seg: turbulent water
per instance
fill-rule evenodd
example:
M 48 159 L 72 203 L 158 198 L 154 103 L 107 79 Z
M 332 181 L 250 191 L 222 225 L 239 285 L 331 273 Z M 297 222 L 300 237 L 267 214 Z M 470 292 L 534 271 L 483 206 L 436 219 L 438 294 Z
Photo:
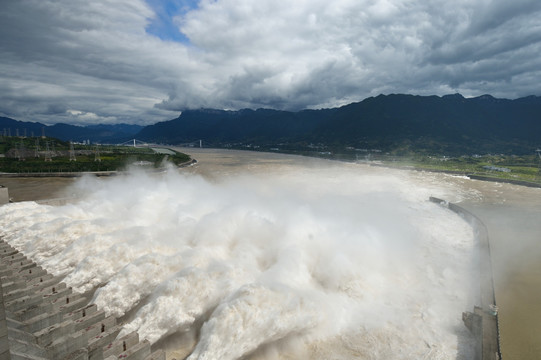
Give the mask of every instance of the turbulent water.
M 65 282 L 79 293 L 96 289 L 93 301 L 108 313 L 126 319 L 123 334 L 134 330 L 153 343 L 166 339 L 178 345 L 177 354 L 189 355 L 188 359 L 300 359 L 469 359 L 472 355 L 471 339 L 461 320 L 461 313 L 472 308 L 476 301 L 475 244 L 471 228 L 457 215 L 428 201 L 429 196 L 456 197 L 458 189 L 453 186 L 410 178 L 406 174 L 363 166 L 320 162 L 308 164 L 302 159 L 290 166 L 240 167 L 214 176 L 200 175 L 198 171 L 152 175 L 137 173 L 109 179 L 82 178 L 68 191 L 77 195 L 78 201 L 64 206 L 39 205 L 33 202 L 22 202 L 0 207 L 1 234 L 4 239 L 51 272 L 65 276 Z

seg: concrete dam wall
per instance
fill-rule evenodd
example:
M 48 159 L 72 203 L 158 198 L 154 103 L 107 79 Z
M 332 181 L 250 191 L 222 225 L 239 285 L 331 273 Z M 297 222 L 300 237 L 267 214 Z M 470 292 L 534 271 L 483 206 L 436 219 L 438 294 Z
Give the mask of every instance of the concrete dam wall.
M 134 332 L 117 339 L 122 327 L 113 316 L 108 316 L 94 304 L 89 304 L 89 299 L 82 295 L 74 293 L 58 278 L 49 273 L 5 242 L 0 240 L 0 360 L 33 360 L 54 359 L 87 360 L 118 359 L 141 360 L 165 360 L 165 354 L 161 349 L 152 353 L 150 343 L 146 340 L 140 341 L 138 334 Z
M 480 288 L 480 304 L 474 307 L 473 312 L 463 312 L 462 317 L 465 326 L 474 334 L 476 341 L 475 356 L 475 360 L 501 360 L 501 354 L 498 319 L 490 251 L 490 246 L 487 229 L 481 220 L 473 214 L 465 209 L 455 204 L 434 197 L 430 197 L 430 201 L 437 203 L 448 208 L 462 217 L 471 225 L 473 229 L 480 248 L 479 260 Z

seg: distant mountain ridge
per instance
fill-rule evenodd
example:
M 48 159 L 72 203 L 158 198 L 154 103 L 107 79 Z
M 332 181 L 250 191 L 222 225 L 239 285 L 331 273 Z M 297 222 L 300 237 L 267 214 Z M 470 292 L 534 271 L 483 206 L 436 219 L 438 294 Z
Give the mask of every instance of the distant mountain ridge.
M 263 145 L 283 143 L 296 144 L 319 143 L 334 146 L 347 146 L 359 148 L 374 148 L 397 152 L 418 151 L 444 153 L 530 153 L 534 149 L 541 146 L 541 97 L 531 96 L 514 100 L 500 99 L 487 95 L 467 99 L 459 94 L 441 96 L 427 96 L 392 94 L 373 97 L 338 108 L 292 112 L 265 109 L 230 111 L 207 109 L 184 111 L 178 118 L 145 127 L 137 136 L 140 140 L 173 144 L 190 142 L 199 139 L 212 146 L 223 146 L 228 143 L 250 143 L 256 145 Z
M 3 135 L 5 131 L 15 137 L 18 130 L 19 136 L 32 136 L 41 136 L 43 133 L 48 136 L 60 139 L 59 140 L 80 142 L 89 140 L 93 143 L 116 143 L 126 141 L 134 137 L 143 127 L 138 125 L 123 124 L 79 126 L 60 123 L 50 126 L 37 122 L 30 122 L 20 121 L 5 117 L 0 117 L 0 135 Z
M 321 144 L 338 149 L 348 147 L 364 149 L 377 149 L 394 153 L 417 152 L 450 154 L 483 153 L 530 154 L 537 148 L 541 148 L 541 97 L 530 96 L 513 100 L 493 98 L 490 94 L 468 99 L 459 94 L 441 96 L 428 96 L 392 94 L 372 97 L 337 108 L 314 110 L 304 110 L 295 112 L 267 109 L 229 111 L 213 109 L 185 110 L 178 118 L 144 127 L 126 124 L 81 126 L 58 124 L 52 126 L 0 117 L 0 132 L 4 129 L 11 129 L 11 135 L 15 137 L 15 128 L 22 137 L 24 129 L 29 137 L 32 131 L 38 137 L 44 127 L 46 135 L 64 140 L 118 143 L 134 138 L 148 142 L 168 144 L 190 143 L 201 139 L 205 145 L 218 147 L 245 144 L 268 148 L 281 144 L 287 144 L 292 147 L 303 147 Z

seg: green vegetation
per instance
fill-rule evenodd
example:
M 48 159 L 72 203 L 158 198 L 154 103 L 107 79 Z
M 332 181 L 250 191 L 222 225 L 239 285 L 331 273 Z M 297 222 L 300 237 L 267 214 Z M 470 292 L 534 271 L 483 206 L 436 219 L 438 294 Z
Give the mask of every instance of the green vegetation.
M 497 154 L 453 156 L 431 155 L 424 151 L 384 151 L 377 149 L 362 149 L 337 145 L 286 143 L 258 146 L 251 144 L 236 143 L 225 147 L 230 148 L 284 153 L 352 162 L 364 162 L 372 164 L 391 167 L 470 175 L 489 180 L 498 180 L 514 182 L 525 182 L 541 185 L 541 160 L 534 150 L 528 155 L 509 155 Z
M 146 147 L 131 147 L 125 146 L 73 144 L 72 149 L 70 143 L 52 138 L 33 138 L 1 137 L 0 142 L 0 172 L 11 173 L 59 173 L 82 172 L 111 171 L 123 170 L 132 165 L 141 166 L 147 168 L 161 168 L 168 162 L 178 165 L 190 161 L 190 156 L 170 150 L 165 154 Z
M 537 155 L 531 155 L 518 156 L 510 155 L 475 155 L 473 156 L 450 157 L 436 156 L 420 156 L 409 158 L 394 157 L 382 159 L 382 163 L 386 165 L 401 167 L 411 167 L 422 170 L 437 171 L 475 175 L 482 177 L 500 179 L 532 182 L 541 184 L 540 164 Z

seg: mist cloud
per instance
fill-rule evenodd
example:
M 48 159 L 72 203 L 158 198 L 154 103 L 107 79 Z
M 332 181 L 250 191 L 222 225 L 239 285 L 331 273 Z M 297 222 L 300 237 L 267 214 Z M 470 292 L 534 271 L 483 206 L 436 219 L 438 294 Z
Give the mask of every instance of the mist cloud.
M 129 1 L 5 0 L 0 15 L 0 91 L 3 101 L 1 113 L 23 120 L 79 123 L 114 122 L 150 123 L 175 117 L 182 109 L 206 107 L 236 109 L 246 107 L 268 107 L 293 110 L 335 106 L 383 93 L 442 94 L 460 92 L 467 96 L 490 93 L 496 96 L 513 98 L 538 93 L 537 79 L 541 69 L 539 55 L 541 48 L 541 6 L 537 0 L 503 1 L 398 1 L 376 0 L 300 1 L 285 3 L 278 1 L 175 1 L 170 4 L 160 1 Z M 72 118 L 66 113 L 50 113 L 50 103 L 63 103 L 67 109 L 96 115 L 92 119 Z
M 140 173 L 111 179 L 85 178 L 69 191 L 77 193 L 81 200 L 73 204 L 56 207 L 28 203 L 16 203 L 0 207 L 1 234 L 4 239 L 56 275 L 65 275 L 65 282 L 79 292 L 97 289 L 93 301 L 108 314 L 125 317 L 124 333 L 134 330 L 153 343 L 172 335 L 180 339 L 187 334 L 200 333 L 195 344 L 187 349 L 191 359 L 236 359 L 270 349 L 279 353 L 283 342 L 296 342 L 306 358 L 325 359 L 327 353 L 342 353 L 341 359 L 357 358 L 361 353 L 367 358 L 471 358 L 467 329 L 461 325 L 461 312 L 472 307 L 477 296 L 471 279 L 474 266 L 472 229 L 459 217 L 427 200 L 429 194 L 443 195 L 450 190 L 375 171 L 368 174 L 365 167 L 331 164 L 320 168 L 309 167 L 245 175 L 234 174 L 215 182 L 197 176 L 171 173 L 159 177 Z

